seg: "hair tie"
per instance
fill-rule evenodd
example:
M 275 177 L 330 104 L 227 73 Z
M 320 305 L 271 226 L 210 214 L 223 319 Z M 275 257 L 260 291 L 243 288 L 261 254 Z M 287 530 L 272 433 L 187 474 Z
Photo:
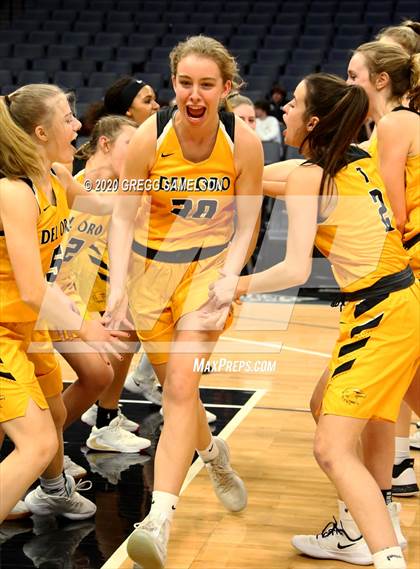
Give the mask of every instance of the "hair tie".
M 11 102 L 11 100 L 7 94 L 5 95 L 4 96 L 5 103 L 8 108 L 10 108 Z

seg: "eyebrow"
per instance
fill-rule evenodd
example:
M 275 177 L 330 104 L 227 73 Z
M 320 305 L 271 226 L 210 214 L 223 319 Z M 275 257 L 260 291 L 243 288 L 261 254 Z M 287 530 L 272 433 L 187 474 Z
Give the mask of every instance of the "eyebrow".
M 205 81 L 204 80 L 208 81 L 208 80 L 212 81 L 216 81 L 217 79 L 213 77 L 203 77 L 205 78 L 200 78 L 201 81 Z M 191 79 L 191 77 L 187 75 L 184 75 L 180 74 L 179 76 L 180 78 L 184 78 Z

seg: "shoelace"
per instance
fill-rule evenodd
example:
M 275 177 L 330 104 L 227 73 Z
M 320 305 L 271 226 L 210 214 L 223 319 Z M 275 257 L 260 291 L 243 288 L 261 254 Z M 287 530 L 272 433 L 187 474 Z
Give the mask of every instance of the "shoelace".
M 79 480 L 76 484 L 73 491 L 72 491 L 70 495 L 67 494 L 67 488 L 66 490 L 66 494 L 64 495 L 60 495 L 56 496 L 51 494 L 47 494 L 44 490 L 43 494 L 45 495 L 37 496 L 41 499 L 47 499 L 52 497 L 59 498 L 63 498 L 67 499 L 71 498 L 74 493 L 77 492 L 83 492 L 87 491 L 91 489 L 93 485 L 91 481 L 85 480 Z
M 362 536 L 355 539 L 350 538 L 344 529 L 342 525 L 339 527 L 336 519 L 333 515 L 333 521 L 329 522 L 324 528 L 321 533 L 317 535 L 317 539 L 320 535 L 323 538 L 327 538 L 332 535 L 336 534 L 345 536 L 348 540 L 352 542 L 356 542 L 360 540 Z
M 235 473 L 232 469 L 227 470 L 225 465 L 221 464 L 211 464 L 210 462 L 211 466 L 211 471 L 218 480 L 223 489 L 227 491 L 231 490 L 235 486 L 233 476 Z

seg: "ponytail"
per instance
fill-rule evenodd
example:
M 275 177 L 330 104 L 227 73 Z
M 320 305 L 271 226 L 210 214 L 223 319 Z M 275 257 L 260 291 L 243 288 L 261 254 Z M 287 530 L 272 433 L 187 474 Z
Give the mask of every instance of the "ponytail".
M 12 100 L 8 96 L 4 97 L 0 97 L 0 172 L 2 177 L 11 178 L 16 178 L 27 177 L 34 179 L 41 177 L 44 171 L 37 147 L 32 139 L 12 118 L 10 107 L 13 107 Z
M 420 53 L 412 55 L 410 64 L 411 66 L 410 89 L 408 93 L 409 104 L 409 108 L 417 112 L 420 112 Z
M 345 81 L 333 75 L 322 73 L 308 75 L 304 80 L 307 88 L 305 107 L 306 105 L 306 118 L 318 117 L 319 121 L 312 131 L 308 132 L 299 149 L 301 153 L 304 147 L 311 160 L 323 168 L 320 190 L 321 195 L 332 196 L 332 180 L 336 173 L 347 164 L 347 150 L 356 137 L 367 116 L 369 105 L 368 97 L 362 87 L 354 85 L 347 85 Z

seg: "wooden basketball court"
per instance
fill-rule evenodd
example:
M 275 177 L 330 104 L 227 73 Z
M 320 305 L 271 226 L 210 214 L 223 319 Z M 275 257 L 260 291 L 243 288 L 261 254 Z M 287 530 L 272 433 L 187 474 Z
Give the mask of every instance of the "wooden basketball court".
M 230 329 L 219 343 L 216 357 L 234 360 L 274 360 L 277 364 L 275 373 L 215 373 L 205 376 L 202 383 L 215 387 L 227 387 L 257 390 L 253 403 L 233 420 L 222 433 L 229 441 L 233 458 L 233 465 L 243 478 L 249 491 L 249 505 L 245 512 L 235 516 L 225 512 L 212 492 L 207 475 L 198 462 L 192 466 L 185 485 L 173 526 L 166 569 L 310 569 L 314 568 L 335 569 L 355 566 L 335 561 L 319 561 L 299 555 L 289 543 L 295 533 L 318 533 L 336 514 L 336 500 L 333 487 L 317 465 L 312 455 L 314 424 L 308 409 L 311 392 L 327 363 L 337 332 L 339 310 L 320 304 L 247 303 L 243 308 L 240 329 Z M 418 498 L 402 499 L 401 526 L 410 546 L 406 552 L 409 569 L 420 569 L 420 502 Z M 130 569 L 134 565 L 127 557 L 123 543 L 106 562 L 101 569 Z M 417 458 L 417 475 L 420 479 L 420 457 Z

